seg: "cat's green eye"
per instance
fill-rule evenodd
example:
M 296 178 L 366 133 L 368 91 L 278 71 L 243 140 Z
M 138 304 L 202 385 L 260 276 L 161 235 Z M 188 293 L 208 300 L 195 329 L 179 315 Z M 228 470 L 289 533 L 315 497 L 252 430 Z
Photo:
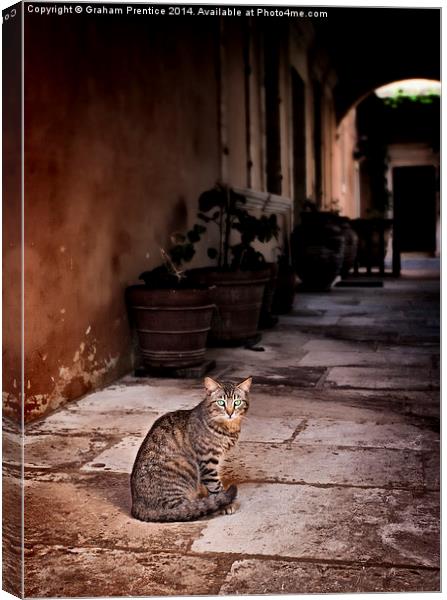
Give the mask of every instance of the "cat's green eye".
M 238 399 L 234 401 L 234 406 L 237 407 L 241 405 L 242 404 L 242 400 Z
M 225 401 L 221 399 L 219 400 L 217 400 L 217 404 L 220 406 L 224 406 L 225 405 Z

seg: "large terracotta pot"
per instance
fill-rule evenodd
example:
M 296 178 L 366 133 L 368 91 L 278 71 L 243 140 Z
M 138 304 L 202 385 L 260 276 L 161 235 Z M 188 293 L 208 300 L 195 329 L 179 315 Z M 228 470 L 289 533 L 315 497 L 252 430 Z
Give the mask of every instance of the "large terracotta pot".
M 135 285 L 126 289 L 126 297 L 132 320 L 137 332 L 139 346 L 145 366 L 155 368 L 183 368 L 201 364 L 204 360 L 208 333 L 211 327 L 211 320 L 215 308 L 211 295 L 211 291 L 207 289 L 150 289 L 143 285 Z
M 216 306 L 209 338 L 213 343 L 241 343 L 256 336 L 265 286 L 270 277 L 269 269 L 258 271 L 223 271 L 213 268 L 204 268 L 189 271 L 190 278 L 198 283 L 216 286 L 212 296 Z
M 303 285 L 303 289 L 311 291 L 326 291 L 330 289 L 336 278 L 340 274 L 344 258 L 344 246 L 345 242 L 343 233 L 339 223 L 337 215 L 329 212 L 302 212 L 302 224 L 294 229 L 292 236 L 292 257 L 296 272 Z

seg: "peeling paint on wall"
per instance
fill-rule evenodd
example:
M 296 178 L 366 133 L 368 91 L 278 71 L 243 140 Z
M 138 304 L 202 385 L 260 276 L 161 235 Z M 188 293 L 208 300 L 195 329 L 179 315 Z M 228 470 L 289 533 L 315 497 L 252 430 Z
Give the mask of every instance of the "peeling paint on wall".
M 19 396 L 6 391 L 2 391 L 2 398 L 3 410 L 2 412 L 4 417 L 8 417 L 13 418 L 17 420 L 19 416 L 18 413 L 18 408 L 20 405 L 20 401 Z
M 26 394 L 27 418 L 31 419 L 59 406 L 72 398 L 72 393 L 77 393 L 78 396 L 84 394 L 100 385 L 105 375 L 113 370 L 118 365 L 119 355 L 111 356 L 102 360 L 94 360 L 97 351 L 94 338 L 90 344 L 88 355 L 86 351 L 87 347 L 85 342 L 81 342 L 75 353 L 72 365 L 59 366 L 58 379 L 50 378 L 55 385 L 49 394 L 36 394 L 30 393 Z M 28 389 L 32 390 L 32 381 L 28 380 Z

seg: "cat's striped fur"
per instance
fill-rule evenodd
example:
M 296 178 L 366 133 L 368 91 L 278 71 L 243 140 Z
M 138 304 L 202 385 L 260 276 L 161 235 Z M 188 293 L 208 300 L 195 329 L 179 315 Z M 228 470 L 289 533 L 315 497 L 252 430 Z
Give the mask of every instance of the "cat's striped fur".
M 236 444 L 240 431 L 242 418 L 248 408 L 250 386 L 253 379 L 249 378 L 238 385 L 218 382 L 206 376 L 205 380 L 206 398 L 192 410 L 180 410 L 163 415 L 154 424 L 140 447 L 131 473 L 132 514 L 135 518 L 145 521 L 189 521 L 230 507 L 237 494 L 237 488 L 233 484 L 225 491 L 219 477 L 219 467 L 226 452 Z

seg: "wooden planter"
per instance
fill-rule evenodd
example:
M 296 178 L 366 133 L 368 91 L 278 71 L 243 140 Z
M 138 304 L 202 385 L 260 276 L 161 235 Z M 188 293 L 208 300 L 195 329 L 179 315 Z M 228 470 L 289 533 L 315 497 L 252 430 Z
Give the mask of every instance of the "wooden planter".
M 292 234 L 292 257 L 296 272 L 302 283 L 303 289 L 310 291 L 328 291 L 341 271 L 344 258 L 344 246 L 345 242 L 343 233 L 338 221 L 338 217 L 331 212 L 303 212 L 301 225 L 296 228 Z
M 215 307 L 211 298 L 211 291 L 198 289 L 150 289 L 143 285 L 135 285 L 126 289 L 126 297 L 132 321 L 137 331 L 139 347 L 143 358 L 144 366 L 151 368 L 181 368 L 199 365 L 204 361 L 208 334 L 211 327 L 211 320 Z
M 189 272 L 191 278 L 199 283 L 215 286 L 213 297 L 216 307 L 212 322 L 209 340 L 214 343 L 242 343 L 256 336 L 257 332 L 265 285 L 271 276 L 269 270 L 224 272 L 214 268 L 205 268 L 203 269 L 196 269 Z

